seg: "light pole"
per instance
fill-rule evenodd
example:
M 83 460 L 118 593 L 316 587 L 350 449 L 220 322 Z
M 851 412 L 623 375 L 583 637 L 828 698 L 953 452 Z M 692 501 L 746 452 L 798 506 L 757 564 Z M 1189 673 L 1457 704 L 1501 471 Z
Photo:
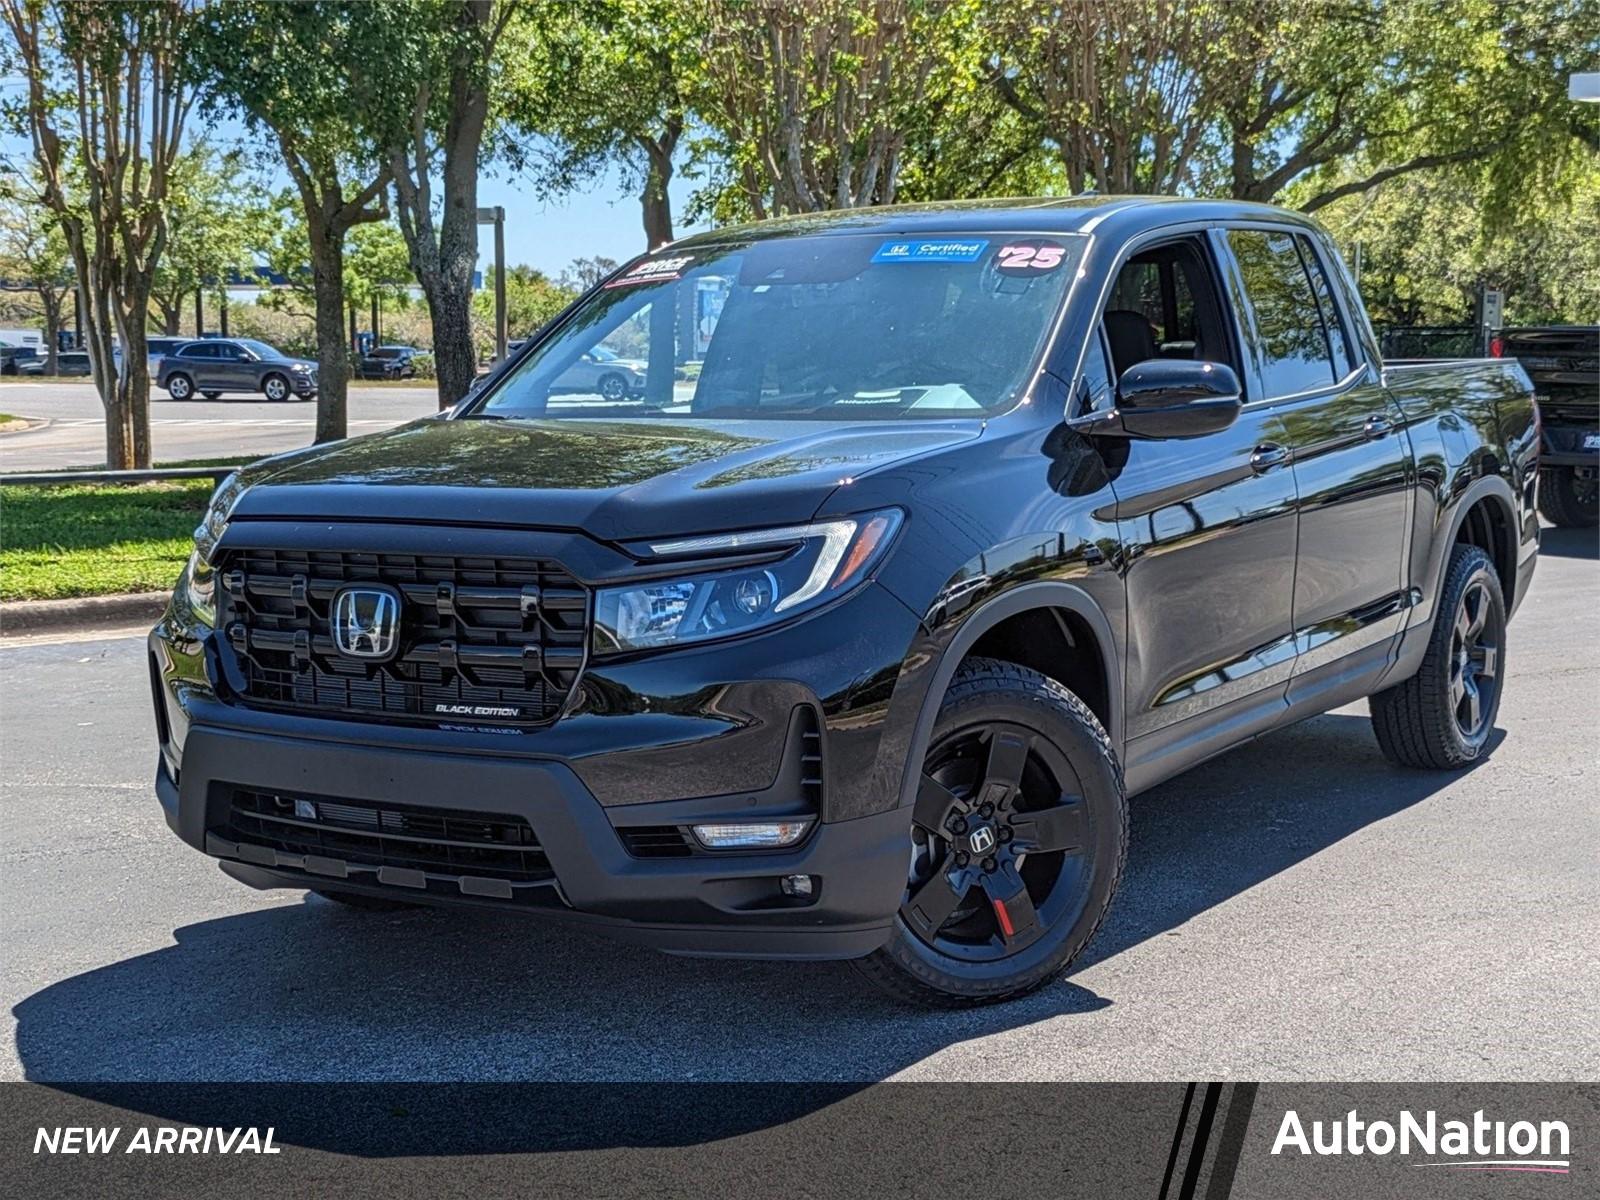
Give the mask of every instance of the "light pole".
M 507 354 L 508 337 L 505 282 L 504 219 L 505 211 L 501 206 L 477 208 L 477 223 L 494 225 L 494 259 L 495 323 L 496 361 L 503 360 Z

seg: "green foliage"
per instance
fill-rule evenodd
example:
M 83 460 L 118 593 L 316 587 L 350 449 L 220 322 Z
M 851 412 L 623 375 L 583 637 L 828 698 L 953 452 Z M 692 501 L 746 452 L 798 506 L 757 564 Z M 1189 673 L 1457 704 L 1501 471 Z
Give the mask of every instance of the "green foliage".
M 525 265 L 514 265 L 506 271 L 506 291 L 509 337 L 516 338 L 528 336 L 568 305 L 576 297 L 576 292 L 553 281 L 536 269 Z M 494 295 L 492 286 L 487 286 L 474 294 L 472 302 L 476 339 L 481 352 L 493 347 Z
M 258 252 L 268 243 L 275 223 L 269 196 L 249 171 L 243 151 L 237 148 L 224 151 L 203 140 L 193 143 L 175 164 L 171 188 L 167 248 L 153 278 L 152 298 L 162 312 L 167 328 L 174 329 L 185 300 L 201 287 L 219 288 L 232 273 L 247 275 L 257 266 Z
M 193 546 L 193 530 L 214 488 L 209 479 L 133 486 L 96 486 L 8 487 L 0 491 L 0 518 L 4 532 L 0 545 L 0 600 L 43 599 L 171 589 Z
M 412 302 L 411 288 L 415 282 L 410 265 L 407 245 L 394 223 L 384 221 L 357 226 L 349 236 L 346 250 L 344 282 L 348 302 L 363 312 L 376 295 L 385 306 L 409 307 Z
M 1486 194 L 1495 184 L 1477 172 L 1462 170 L 1419 173 L 1391 180 L 1364 194 L 1345 198 L 1318 213 L 1338 241 L 1348 263 L 1355 261 L 1357 243 L 1361 252 L 1361 289 L 1375 323 L 1444 325 L 1470 322 L 1478 288 L 1500 288 L 1507 296 L 1507 324 L 1597 323 L 1600 313 L 1600 165 L 1591 165 L 1561 194 L 1543 199 L 1531 194 L 1514 214 L 1494 219 Z

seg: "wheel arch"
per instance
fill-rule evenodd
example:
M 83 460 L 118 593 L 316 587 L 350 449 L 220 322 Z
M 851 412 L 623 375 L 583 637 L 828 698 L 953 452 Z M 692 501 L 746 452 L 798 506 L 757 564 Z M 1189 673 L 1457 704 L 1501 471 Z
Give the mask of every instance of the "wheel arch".
M 1120 758 L 1122 749 L 1123 714 L 1122 673 L 1112 626 L 1102 609 L 1084 589 L 1060 581 L 1038 581 L 1019 585 L 979 605 L 957 627 L 939 656 L 913 728 L 901 782 L 900 805 L 914 804 L 920 777 L 920 770 L 945 693 L 959 666 L 987 638 L 1017 620 L 1063 621 L 1080 638 L 1086 635 L 1092 645 L 1074 651 L 1093 655 L 1103 694 L 1097 697 L 1080 696 L 1101 719 Z M 1041 670 L 1045 674 L 1060 680 L 1062 672 Z M 1042 669 L 1031 661 L 1021 665 Z
M 1497 475 L 1478 478 L 1471 484 L 1457 501 L 1446 538 L 1441 540 L 1438 567 L 1435 573 L 1435 604 L 1443 584 L 1453 546 L 1459 543 L 1474 544 L 1486 552 L 1495 566 L 1509 613 L 1515 602 L 1518 566 L 1518 526 L 1514 494 L 1505 479 Z

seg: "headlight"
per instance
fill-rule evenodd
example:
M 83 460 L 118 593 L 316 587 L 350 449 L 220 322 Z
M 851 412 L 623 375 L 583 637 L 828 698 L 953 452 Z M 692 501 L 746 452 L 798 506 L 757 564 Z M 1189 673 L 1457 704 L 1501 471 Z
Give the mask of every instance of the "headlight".
M 213 625 L 215 621 L 215 574 L 212 560 L 217 546 L 226 530 L 228 519 L 244 490 L 236 472 L 227 477 L 214 493 L 204 517 L 194 531 L 195 547 L 183 576 L 183 585 L 189 606 L 196 616 L 206 624 Z
M 897 509 L 875 513 L 759 532 L 728 534 L 655 543 L 649 549 L 657 555 L 778 552 L 781 556 L 757 565 L 698 572 L 677 577 L 602 589 L 597 595 L 594 650 L 600 654 L 655 648 L 734 635 L 763 628 L 829 602 L 866 578 L 891 541 L 902 517 Z

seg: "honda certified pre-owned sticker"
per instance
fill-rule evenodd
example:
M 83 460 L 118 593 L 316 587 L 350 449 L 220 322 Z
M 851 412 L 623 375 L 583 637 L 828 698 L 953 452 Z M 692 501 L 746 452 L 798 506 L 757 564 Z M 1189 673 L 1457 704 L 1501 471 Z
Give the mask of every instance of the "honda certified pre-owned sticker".
M 643 283 L 671 281 L 679 278 L 683 269 L 692 263 L 693 256 L 685 255 L 660 259 L 646 260 L 633 267 L 617 278 L 605 284 L 606 289 Z
M 978 261 L 989 243 L 986 239 L 909 239 L 884 242 L 873 255 L 871 263 L 906 262 L 963 263 Z
M 997 250 L 993 266 L 1003 275 L 1028 276 L 1055 270 L 1063 261 L 1065 248 L 1059 243 L 1046 240 L 1031 239 L 1008 242 Z

